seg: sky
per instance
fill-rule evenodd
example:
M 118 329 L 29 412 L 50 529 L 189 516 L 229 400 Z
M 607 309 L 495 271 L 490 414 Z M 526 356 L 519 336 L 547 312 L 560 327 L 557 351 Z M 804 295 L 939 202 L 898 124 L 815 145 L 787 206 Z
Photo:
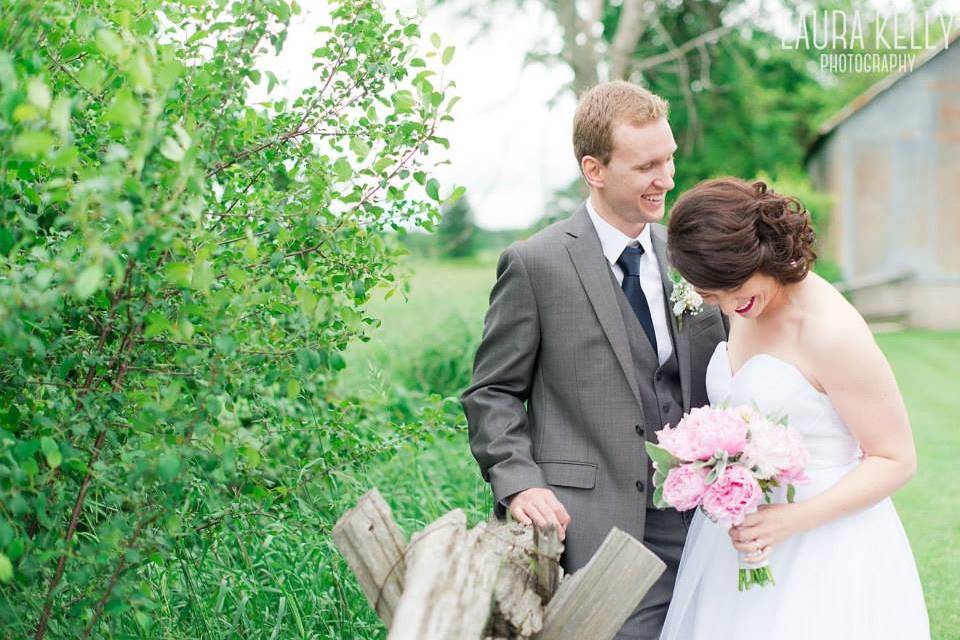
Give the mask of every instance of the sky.
M 572 94 L 563 88 L 572 80 L 572 72 L 564 65 L 523 64 L 532 42 L 545 43 L 550 50 L 560 49 L 560 30 L 553 15 L 538 2 L 501 2 L 479 2 L 489 17 L 491 28 L 480 34 L 476 23 L 457 14 L 455 3 L 427 9 L 420 27 L 426 39 L 436 31 L 446 44 L 457 45 L 456 54 L 447 72 L 457 83 L 456 93 L 462 97 L 452 112 L 456 120 L 438 132 L 450 140 L 449 163 L 436 168 L 435 175 L 445 187 L 464 185 L 478 225 L 490 229 L 527 227 L 545 213 L 556 214 L 545 210 L 552 193 L 578 177 L 570 136 L 575 103 Z M 280 57 L 264 64 L 296 89 L 297 79 L 310 77 L 308 52 L 316 48 L 315 26 L 329 21 L 323 1 L 310 0 L 300 3 L 304 11 L 293 19 L 286 47 Z M 752 14 L 765 10 L 774 26 L 783 18 L 775 0 L 748 0 L 747 7 Z M 417 0 L 382 0 L 390 16 L 396 9 L 409 16 L 417 12 Z M 955 21 L 960 28 L 960 0 L 937 0 L 933 8 L 959 17 Z M 906 0 L 873 0 L 872 5 L 884 11 L 908 9 L 912 4 Z

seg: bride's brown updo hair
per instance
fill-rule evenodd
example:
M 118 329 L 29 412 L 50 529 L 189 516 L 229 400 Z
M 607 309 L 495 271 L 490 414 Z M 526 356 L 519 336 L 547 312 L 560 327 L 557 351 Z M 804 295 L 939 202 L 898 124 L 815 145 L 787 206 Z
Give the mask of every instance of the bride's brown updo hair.
M 783 284 L 796 283 L 805 277 L 816 257 L 812 248 L 815 238 L 808 212 L 796 198 L 777 194 L 761 181 L 751 184 L 738 178 L 721 178 L 702 182 L 682 195 L 671 209 L 668 230 L 668 259 L 687 281 L 698 288 L 715 291 L 736 289 L 758 272 L 774 277 Z

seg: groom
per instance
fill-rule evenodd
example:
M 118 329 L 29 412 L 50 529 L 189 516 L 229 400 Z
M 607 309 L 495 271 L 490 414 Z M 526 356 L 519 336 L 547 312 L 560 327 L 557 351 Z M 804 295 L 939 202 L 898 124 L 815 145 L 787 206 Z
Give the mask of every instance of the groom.
M 614 525 L 635 537 L 668 564 L 667 569 L 617 635 L 617 639 L 657 639 L 667 611 L 689 521 L 688 515 L 653 508 L 652 468 L 643 446 L 665 423 L 676 424 L 686 410 L 706 404 L 705 369 L 717 343 L 727 335 L 718 310 L 711 306 L 679 323 L 669 304 L 672 287 L 665 255 L 664 198 L 673 187 L 675 142 L 667 118 L 667 103 L 645 89 L 624 81 L 598 85 L 582 96 L 574 118 L 573 147 L 591 196 L 573 215 L 506 249 L 500 258 L 470 387 L 460 396 L 469 423 L 470 447 L 495 495 L 497 517 L 505 517 L 507 508 L 519 522 L 557 525 L 566 539 L 561 564 L 568 573 L 585 566 Z

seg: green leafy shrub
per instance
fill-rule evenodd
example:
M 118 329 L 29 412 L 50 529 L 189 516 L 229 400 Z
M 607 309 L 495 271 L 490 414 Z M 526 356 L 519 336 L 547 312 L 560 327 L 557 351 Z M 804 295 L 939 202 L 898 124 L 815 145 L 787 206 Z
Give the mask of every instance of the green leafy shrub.
M 439 69 L 453 54 L 434 37 L 421 55 L 419 25 L 399 16 L 389 20 L 372 0 L 341 0 L 330 5 L 330 25 L 319 29 L 311 57 L 313 78 L 295 98 L 277 97 L 275 75 L 258 70 L 258 57 L 281 51 L 298 4 L 284 0 L 81 0 L 77 2 L 3 0 L 0 15 L 0 628 L 11 637 L 145 635 L 161 619 L 169 637 L 262 635 L 239 599 L 226 614 L 227 585 L 238 584 L 237 567 L 221 556 L 227 543 L 243 558 L 244 583 L 280 585 L 280 604 L 295 602 L 282 592 L 285 576 L 261 575 L 247 547 L 296 512 L 306 528 L 325 498 L 302 495 L 313 480 L 326 492 L 336 471 L 447 427 L 451 408 L 425 406 L 410 422 L 387 429 L 373 407 L 333 396 L 330 388 L 345 363 L 340 352 L 378 324 L 364 310 L 373 289 L 402 286 L 394 271 L 402 251 L 388 233 L 404 223 L 432 226 L 443 198 L 425 160 L 447 141 L 437 135 L 454 101 Z M 250 105 L 249 90 L 266 83 L 267 100 Z M 197 600 L 202 593 L 217 594 L 209 614 Z

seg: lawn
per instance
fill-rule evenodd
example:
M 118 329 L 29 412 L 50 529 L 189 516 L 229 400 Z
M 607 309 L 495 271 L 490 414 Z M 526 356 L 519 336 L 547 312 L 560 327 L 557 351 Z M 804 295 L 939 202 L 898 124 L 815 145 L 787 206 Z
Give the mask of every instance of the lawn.
M 909 409 L 919 453 L 919 470 L 914 480 L 894 497 L 916 555 L 930 615 L 932 635 L 936 640 L 960 640 L 960 553 L 960 510 L 956 509 L 956 492 L 948 488 L 960 478 L 955 461 L 960 459 L 960 438 L 954 416 L 960 415 L 960 332 L 943 333 L 910 331 L 877 335 L 878 342 L 891 361 Z M 447 381 L 468 377 L 473 346 L 479 337 L 488 294 L 495 276 L 495 258 L 465 262 L 412 262 L 415 274 L 407 303 L 398 297 L 374 303 L 374 311 L 384 322 L 369 343 L 356 345 L 348 353 L 344 383 L 356 390 L 379 376 L 403 382 L 396 368 L 408 367 L 424 353 L 434 353 L 444 340 L 462 342 L 444 353 L 466 360 Z M 463 508 L 472 523 L 486 517 L 491 496 L 471 457 L 464 434 L 462 440 L 438 440 L 430 446 L 407 450 L 351 481 L 353 493 L 378 485 L 392 506 L 399 524 L 409 534 L 452 508 Z M 375 637 L 376 624 L 351 578 L 337 577 L 341 597 L 336 606 L 349 608 L 328 621 L 341 637 Z M 339 561 L 338 573 L 346 570 Z

